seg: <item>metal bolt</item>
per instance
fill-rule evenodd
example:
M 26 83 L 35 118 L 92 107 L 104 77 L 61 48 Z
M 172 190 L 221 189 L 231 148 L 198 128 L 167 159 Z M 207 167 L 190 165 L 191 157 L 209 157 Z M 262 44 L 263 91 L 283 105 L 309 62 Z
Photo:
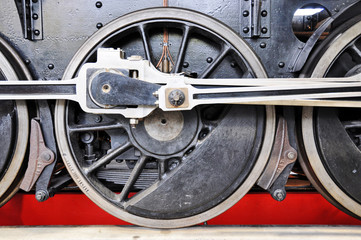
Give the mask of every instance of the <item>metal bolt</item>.
M 51 153 L 45 152 L 41 154 L 41 159 L 46 161 L 50 161 L 51 159 L 51 155 L 49 154 Z
M 51 70 L 54 69 L 54 65 L 52 64 L 48 64 L 48 68 Z
M 103 27 L 103 24 L 101 23 L 97 23 L 96 27 L 98 28 L 96 29 L 99 29 Z
M 244 18 L 245 17 L 248 17 L 249 15 L 249 11 L 245 10 L 243 13 Z
M 176 89 L 171 92 L 170 93 L 168 96 L 168 100 L 170 104 L 176 107 L 180 106 L 184 103 L 185 99 L 185 94 L 180 90 Z
M 211 63 L 213 60 L 213 58 L 209 57 L 206 59 L 207 63 Z
M 96 123 L 100 123 L 102 120 L 102 116 L 98 115 L 99 116 L 96 116 L 94 120 Z
M 269 31 L 268 30 L 266 27 L 263 27 L 261 30 L 262 33 L 265 34 Z
M 268 13 L 266 10 L 263 10 L 261 13 L 262 18 L 263 17 L 266 17 Z
M 157 92 L 156 90 L 155 93 L 154 91 L 152 95 L 157 98 L 158 98 L 159 94 L 158 90 Z
M 248 33 L 250 29 L 248 27 L 244 27 L 243 30 L 244 33 Z
M 131 120 L 130 118 L 130 125 L 132 128 L 136 128 L 136 126 L 139 122 L 139 120 L 137 119 L 132 118 Z
M 285 64 L 284 62 L 279 62 L 278 64 L 279 68 L 284 68 Z
M 296 154 L 294 152 L 290 152 L 287 154 L 287 158 L 291 160 L 292 160 L 296 158 Z
M 40 31 L 36 29 L 35 31 L 34 29 L 34 35 L 39 36 L 40 35 Z
M 266 46 L 267 46 L 265 42 L 262 42 L 260 45 L 261 48 L 266 48 Z
M 102 6 L 102 2 L 98 1 L 97 1 L 95 5 L 96 5 L 97 8 L 101 8 Z
M 283 190 L 282 189 L 278 189 L 274 191 L 273 194 L 273 198 L 278 201 L 283 201 L 285 199 L 285 195 Z
M 32 16 L 33 19 L 36 20 L 37 20 L 39 16 L 37 15 L 39 14 L 34 13 Z
M 81 141 L 84 143 L 91 143 L 93 141 L 94 137 L 94 136 L 93 134 L 89 132 L 86 132 L 82 134 L 81 137 Z
M 184 62 L 183 65 L 184 68 L 188 68 L 189 67 L 189 63 L 188 62 Z
M 40 190 L 36 192 L 35 197 L 38 202 L 42 202 L 48 199 L 49 198 L 49 194 L 45 191 L 44 190 Z
M 172 170 L 176 168 L 179 164 L 179 162 L 177 161 L 175 161 L 171 163 L 169 167 L 169 170 Z

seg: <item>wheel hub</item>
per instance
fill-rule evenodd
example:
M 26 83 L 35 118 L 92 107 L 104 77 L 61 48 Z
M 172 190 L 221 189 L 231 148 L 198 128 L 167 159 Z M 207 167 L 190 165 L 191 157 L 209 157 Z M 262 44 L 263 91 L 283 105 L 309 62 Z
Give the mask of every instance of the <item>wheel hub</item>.
M 164 156 L 169 156 L 180 152 L 188 147 L 195 137 L 198 131 L 198 118 L 197 113 L 195 110 L 183 112 L 164 112 L 158 108 L 151 115 L 147 117 L 134 128 L 131 129 L 132 134 L 136 142 L 145 150 L 154 154 Z
M 179 112 L 163 112 L 159 110 L 156 110 L 148 117 L 144 120 L 145 129 L 149 136 L 159 141 L 170 141 L 178 137 L 182 130 L 183 130 L 184 122 L 183 114 Z

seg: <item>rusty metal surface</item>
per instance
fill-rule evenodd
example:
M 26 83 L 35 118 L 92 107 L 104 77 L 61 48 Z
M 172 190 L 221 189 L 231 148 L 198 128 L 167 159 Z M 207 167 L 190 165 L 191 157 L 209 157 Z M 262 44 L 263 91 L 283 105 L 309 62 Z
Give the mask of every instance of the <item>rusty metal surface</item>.
M 20 186 L 21 189 L 25 191 L 30 191 L 33 186 L 46 166 L 52 163 L 55 159 L 54 153 L 50 149 L 45 146 L 44 140 L 40 125 L 38 121 L 32 118 L 31 124 L 30 145 L 29 161 L 28 166 L 24 178 Z
M 257 184 L 261 187 L 265 189 L 269 189 L 270 187 L 280 175 L 287 166 L 295 162 L 297 158 L 297 151 L 290 145 L 286 120 L 282 117 L 280 117 L 278 124 L 275 140 L 272 152 L 270 158 L 269 162 L 265 170 L 261 176 Z

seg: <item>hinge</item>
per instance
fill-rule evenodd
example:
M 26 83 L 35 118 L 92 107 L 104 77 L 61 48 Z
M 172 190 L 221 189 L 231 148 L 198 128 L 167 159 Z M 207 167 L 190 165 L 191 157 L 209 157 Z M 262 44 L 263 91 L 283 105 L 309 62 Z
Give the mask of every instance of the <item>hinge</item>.
M 269 38 L 271 29 L 270 26 L 270 20 L 271 0 L 240 0 L 240 6 L 241 10 L 240 23 L 241 28 L 240 31 L 241 36 L 245 38 Z
M 43 40 L 43 23 L 42 4 L 42 0 L 20 0 L 22 1 L 15 0 L 18 11 L 22 26 L 24 38 L 30 40 Z

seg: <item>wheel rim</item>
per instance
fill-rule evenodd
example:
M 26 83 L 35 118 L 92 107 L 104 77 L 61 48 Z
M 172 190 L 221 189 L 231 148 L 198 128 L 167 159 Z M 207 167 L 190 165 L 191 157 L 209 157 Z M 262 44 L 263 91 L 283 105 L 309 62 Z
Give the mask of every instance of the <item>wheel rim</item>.
M 361 153 L 353 141 L 354 136 L 353 131 L 349 126 L 345 128 L 354 118 L 358 111 L 357 109 L 338 109 L 304 108 L 302 116 L 302 131 L 303 141 L 307 158 L 303 159 L 302 164 L 306 173 L 313 183 L 318 189 L 329 201 L 342 210 L 356 217 L 361 217 L 361 197 L 359 193 L 359 165 Z M 346 23 L 344 27 L 330 36 L 330 39 L 323 44 L 325 51 L 316 53 L 319 57 L 314 65 L 314 68 L 306 67 L 310 77 L 342 77 L 356 74 L 360 70 L 361 56 L 358 50 L 360 45 L 361 23 L 359 18 Z M 350 112 L 354 116 L 348 116 Z
M 15 111 L 14 117 L 10 120 L 14 126 L 14 136 L 10 139 L 5 139 L 4 143 L 9 142 L 14 143 L 8 150 L 6 163 L 1 165 L 0 192 L 0 206 L 4 205 L 17 191 L 22 177 L 22 166 L 27 146 L 28 136 L 29 131 L 28 126 L 28 114 L 26 104 L 24 101 L 16 101 L 13 108 Z M 20 79 L 30 79 L 30 75 L 20 58 L 16 53 L 4 40 L 0 38 L 0 76 L 2 80 L 11 79 L 15 80 Z M 10 113 L 3 113 L 2 117 L 9 116 L 12 114 Z M 4 125 L 3 120 L 1 125 Z
M 184 166 L 189 166 L 192 162 L 185 164 L 186 160 L 174 170 L 169 167 L 173 164 L 169 157 L 175 158 L 180 157 L 186 158 L 197 153 L 197 142 L 204 141 L 198 137 L 203 134 L 205 127 L 198 109 L 188 112 L 182 112 L 184 120 L 183 124 L 192 119 L 190 126 L 199 126 L 191 131 L 192 137 L 187 138 L 186 144 L 171 150 L 167 150 L 165 145 L 159 149 L 155 146 L 162 143 L 153 140 L 159 137 L 148 131 L 147 133 L 155 143 L 145 147 L 143 146 L 147 141 L 140 143 L 143 135 L 151 121 L 146 120 L 134 130 L 127 128 L 129 139 L 133 140 L 131 145 L 136 147 L 139 151 L 141 156 L 156 158 L 159 167 L 163 161 L 168 164 L 166 173 L 173 177 L 162 178 L 148 188 L 142 191 L 122 205 L 111 201 L 120 196 L 108 189 L 104 189 L 98 180 L 91 180 L 84 171 L 84 166 L 77 159 L 73 144 L 69 144 L 71 137 L 69 133 L 69 127 L 73 114 L 67 110 L 75 107 L 67 108 L 66 101 L 59 101 L 56 107 L 56 128 L 57 140 L 65 163 L 70 173 L 85 194 L 106 211 L 117 217 L 136 224 L 151 227 L 167 228 L 188 226 L 205 221 L 221 213 L 237 202 L 253 185 L 261 173 L 267 161 L 273 139 L 275 121 L 273 107 L 267 107 L 265 111 L 255 107 L 237 107 L 226 109 L 227 117 L 220 117 L 218 124 L 225 124 L 224 128 L 230 128 L 232 121 L 226 121 L 229 115 L 234 116 L 233 121 L 242 115 L 234 109 L 248 111 L 259 118 L 262 114 L 255 114 L 260 111 L 264 113 L 261 123 L 263 130 L 261 136 L 263 143 L 258 138 L 259 151 L 253 152 L 248 155 L 255 155 L 252 161 L 243 163 L 250 165 L 245 173 L 241 173 L 240 183 L 235 187 L 230 187 L 226 196 L 217 199 L 208 206 L 203 206 L 209 204 L 202 202 L 201 207 L 194 207 L 189 210 L 173 213 L 170 208 L 160 213 L 168 203 L 172 207 L 175 203 L 167 202 L 166 188 L 162 189 L 166 181 L 169 186 L 170 178 L 181 182 L 183 178 L 175 178 L 178 172 L 184 171 L 182 176 L 192 173 Z M 166 25 L 169 29 L 176 28 L 183 30 L 179 45 L 180 50 L 183 41 L 183 37 L 188 30 L 197 31 L 197 34 L 213 31 L 212 38 L 220 39 L 228 44 L 222 45 L 214 62 L 228 58 L 227 54 L 236 54 L 237 59 L 241 61 L 242 76 L 249 77 L 266 77 L 263 67 L 249 47 L 232 31 L 219 22 L 204 15 L 190 11 L 168 8 L 144 10 L 127 15 L 107 25 L 93 36 L 80 48 L 67 69 L 64 78 L 70 78 L 74 76 L 79 66 L 85 61 L 92 59 L 92 55 L 98 46 L 109 46 L 108 42 L 114 42 L 114 36 L 119 37 L 120 33 L 132 29 L 137 28 L 144 43 L 144 29 L 160 24 L 158 28 Z M 153 193 L 157 191 L 163 194 L 165 201 L 154 206 L 155 212 L 150 211 L 146 206 L 152 198 L 147 202 L 143 196 L 147 191 Z M 217 76 L 217 71 L 205 67 L 200 77 Z M 145 49 L 152 47 L 144 45 L 144 57 L 150 59 L 154 62 L 150 52 Z M 185 128 L 182 128 L 176 137 L 169 137 L 167 144 L 180 136 Z M 178 52 L 177 58 L 184 62 L 187 56 Z M 211 136 L 216 135 L 217 131 L 211 130 L 205 134 Z M 155 119 L 171 121 L 172 117 Z M 182 67 L 177 65 L 175 72 L 180 71 Z M 140 157 L 137 162 L 145 162 L 144 158 Z M 129 147 L 123 142 L 123 150 Z M 217 68 L 221 63 L 212 65 Z M 133 169 L 143 164 L 137 164 Z M 109 120 L 103 117 L 102 121 Z M 110 130 L 107 135 L 112 135 Z M 222 35 L 216 34 L 222 31 Z

